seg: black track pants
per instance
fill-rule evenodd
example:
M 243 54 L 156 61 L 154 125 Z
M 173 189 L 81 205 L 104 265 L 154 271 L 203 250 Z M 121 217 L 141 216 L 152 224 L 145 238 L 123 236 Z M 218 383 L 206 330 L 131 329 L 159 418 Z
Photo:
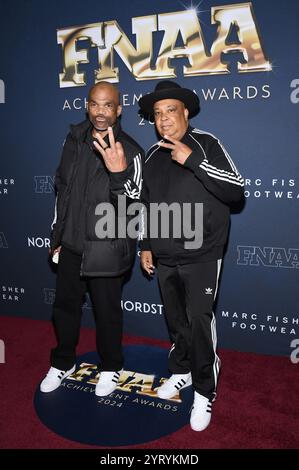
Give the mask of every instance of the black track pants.
M 56 283 L 56 295 L 53 307 L 53 321 L 57 339 L 57 347 L 51 351 L 51 365 L 59 369 L 68 370 L 73 366 L 76 360 L 76 348 L 79 338 L 83 302 L 86 291 L 90 293 L 96 325 L 96 340 L 97 350 L 100 357 L 100 369 L 108 371 L 120 370 L 123 365 L 122 342 L 123 315 L 120 303 L 123 281 L 123 276 L 110 278 L 101 277 L 91 278 L 80 278 L 81 256 L 63 247 L 62 248 L 59 259 Z
M 193 385 L 196 391 L 211 400 L 215 399 L 217 381 L 220 365 L 220 361 L 216 353 L 216 342 L 217 344 L 215 317 L 213 311 L 213 304 L 216 296 L 221 265 L 221 259 L 210 262 L 169 266 L 158 263 L 158 277 L 162 295 L 169 332 L 173 344 L 169 356 L 169 370 L 176 374 L 183 374 L 191 371 Z

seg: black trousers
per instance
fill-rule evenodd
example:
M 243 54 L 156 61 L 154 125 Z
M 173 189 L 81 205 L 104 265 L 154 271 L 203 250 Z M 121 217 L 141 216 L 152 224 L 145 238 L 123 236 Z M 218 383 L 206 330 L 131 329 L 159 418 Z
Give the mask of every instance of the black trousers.
M 81 256 L 67 249 L 62 247 L 59 258 L 56 285 L 56 295 L 53 307 L 53 321 L 57 339 L 57 347 L 51 351 L 51 365 L 59 369 L 68 370 L 73 366 L 76 360 L 76 348 L 79 338 L 82 310 L 85 295 L 88 289 L 92 301 L 96 327 L 96 341 L 97 349 L 100 359 L 100 370 L 113 371 L 120 370 L 123 366 L 122 340 L 123 314 L 121 307 L 121 295 L 124 276 L 109 278 L 102 277 L 90 278 L 80 278 Z
M 170 336 L 173 343 L 169 356 L 169 370 L 175 374 L 184 374 L 191 371 L 194 390 L 211 400 L 215 400 L 217 381 L 220 365 L 220 361 L 216 353 L 216 342 L 217 344 L 215 317 L 213 311 L 213 304 L 216 296 L 221 265 L 221 259 L 210 262 L 170 266 L 158 263 L 158 277 L 165 310 L 165 314 Z

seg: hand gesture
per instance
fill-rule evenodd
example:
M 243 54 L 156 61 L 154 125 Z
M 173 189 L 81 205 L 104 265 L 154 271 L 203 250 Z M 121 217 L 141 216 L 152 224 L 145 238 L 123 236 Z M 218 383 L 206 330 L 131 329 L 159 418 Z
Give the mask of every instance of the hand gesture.
M 192 149 L 178 140 L 173 138 L 166 135 L 163 137 L 172 143 L 166 143 L 164 142 L 160 143 L 160 146 L 171 150 L 172 159 L 178 162 L 179 164 L 184 165 L 185 162 L 189 156 L 192 152 Z
M 140 258 L 142 268 L 150 275 L 154 274 L 154 270 L 155 268 L 153 264 L 153 259 L 152 252 L 148 250 L 144 251 L 141 251 L 141 260 Z
M 127 167 L 127 163 L 122 144 L 119 142 L 115 142 L 112 128 L 108 126 L 108 132 L 110 148 L 101 136 L 100 133 L 96 133 L 96 137 L 98 141 L 93 142 L 95 147 L 101 154 L 104 160 L 105 164 L 107 168 L 110 172 L 120 172 L 124 171 Z

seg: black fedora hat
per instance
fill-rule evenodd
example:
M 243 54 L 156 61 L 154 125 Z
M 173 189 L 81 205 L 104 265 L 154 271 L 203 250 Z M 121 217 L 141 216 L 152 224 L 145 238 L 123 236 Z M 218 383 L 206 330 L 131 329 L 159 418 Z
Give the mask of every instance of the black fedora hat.
M 194 116 L 196 114 L 200 111 L 200 104 L 198 96 L 190 89 L 183 88 L 178 84 L 169 80 L 165 80 L 158 83 L 155 88 L 154 92 L 144 95 L 139 101 L 139 105 L 142 111 L 146 112 L 147 114 L 152 115 L 153 111 L 154 104 L 158 101 L 166 99 L 176 99 L 184 103 L 184 104 L 189 111 L 190 117 Z

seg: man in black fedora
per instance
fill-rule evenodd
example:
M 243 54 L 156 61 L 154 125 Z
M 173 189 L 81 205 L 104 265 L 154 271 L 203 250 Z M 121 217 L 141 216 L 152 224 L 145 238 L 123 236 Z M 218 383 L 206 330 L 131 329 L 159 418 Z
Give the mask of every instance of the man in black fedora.
M 185 214 L 184 209 L 188 204 L 190 219 L 195 228 L 194 239 L 201 232 L 201 243 L 188 245 L 189 237 L 184 233 L 174 237 L 175 214 L 173 218 L 173 228 L 170 227 L 168 239 L 163 237 L 159 228 L 154 236 L 148 224 L 143 231 L 141 243 L 141 266 L 151 276 L 154 272 L 153 256 L 157 261 L 158 277 L 170 336 L 173 344 L 169 354 L 169 369 L 172 375 L 157 391 L 159 398 L 170 399 L 184 388 L 193 385 L 194 391 L 194 401 L 190 420 L 191 428 L 196 431 L 202 431 L 210 424 L 212 403 L 215 399 L 220 362 L 216 352 L 216 332 L 213 305 L 217 292 L 220 271 L 224 248 L 227 240 L 230 215 L 229 204 L 242 200 L 244 182 L 228 153 L 218 139 L 210 133 L 191 127 L 188 120 L 200 111 L 199 99 L 193 91 L 180 87 L 177 83 L 170 81 L 163 81 L 157 84 L 155 91 L 142 97 L 138 103 L 143 113 L 154 117 L 156 129 L 162 139 L 149 150 L 144 165 L 142 198 L 146 208 L 150 211 L 153 203 L 179 204 L 184 219 Z M 198 219 L 196 211 L 201 202 L 202 217 Z M 179 222 L 184 226 L 186 219 Z M 146 220 L 150 220 L 149 213 Z

